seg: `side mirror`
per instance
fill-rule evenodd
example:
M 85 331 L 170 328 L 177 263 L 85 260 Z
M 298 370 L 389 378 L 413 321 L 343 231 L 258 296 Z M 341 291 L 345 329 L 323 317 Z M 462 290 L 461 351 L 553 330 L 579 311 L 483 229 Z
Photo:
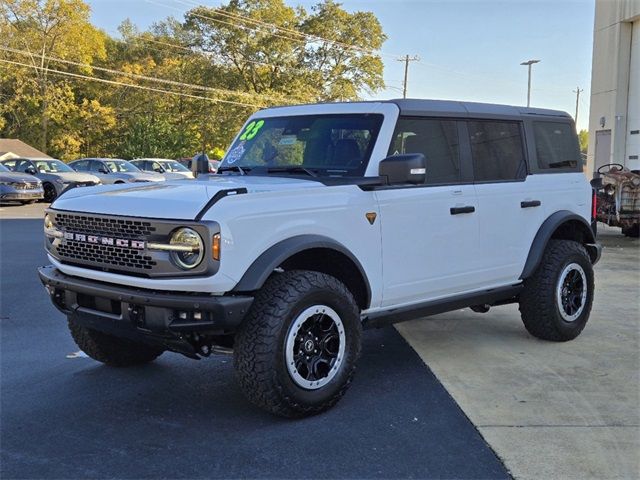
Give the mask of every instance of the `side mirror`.
M 165 173 L 165 169 L 162 167 L 158 167 L 154 169 L 155 172 L 160 173 Z
M 386 158 L 379 163 L 379 175 L 384 183 L 389 185 L 404 184 L 423 184 L 426 179 L 426 159 L 424 155 L 420 153 L 413 153 L 409 154 L 394 155 Z
M 25 173 L 33 175 L 36 175 L 37 173 L 37 172 L 36 168 L 32 166 L 28 166 L 25 170 Z
M 603 181 L 602 177 L 598 176 L 599 177 L 594 177 L 590 182 L 592 188 L 597 191 L 603 188 Z
M 102 174 L 108 174 L 109 172 L 107 168 L 103 167 L 99 167 L 98 172 Z

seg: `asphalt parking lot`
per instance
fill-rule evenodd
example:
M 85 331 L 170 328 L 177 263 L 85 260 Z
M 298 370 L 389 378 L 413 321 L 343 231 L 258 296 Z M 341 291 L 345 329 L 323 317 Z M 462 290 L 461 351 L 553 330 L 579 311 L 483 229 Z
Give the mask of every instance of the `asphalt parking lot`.
M 487 315 L 461 310 L 377 331 L 367 331 L 363 355 L 353 387 L 335 409 L 323 415 L 299 421 L 286 421 L 269 416 L 247 404 L 234 383 L 230 357 L 219 356 L 198 362 L 167 353 L 152 365 L 123 370 L 111 369 L 76 354 L 77 350 L 66 329 L 63 316 L 54 310 L 36 277 L 35 267 L 47 263 L 41 246 L 41 220 L 45 204 L 18 207 L 0 206 L 0 478 L 242 478 L 496 478 L 537 479 L 640 479 L 640 240 L 624 238 L 618 230 L 600 226 L 599 237 L 605 248 L 601 262 L 596 267 L 596 295 L 589 325 L 577 340 L 560 344 L 535 340 L 524 331 L 515 304 L 493 309 Z
M 42 224 L 40 219 L 7 219 L 18 214 L 11 206 L 0 211 L 1 292 L 0 337 L 0 438 L 1 478 L 379 478 L 509 478 L 508 472 L 462 411 L 414 351 L 392 327 L 367 333 L 357 378 L 347 396 L 329 413 L 294 422 L 270 416 L 248 404 L 233 381 L 230 357 L 218 356 L 197 362 L 168 352 L 151 365 L 127 369 L 112 369 L 73 353 L 78 350 L 66 330 L 64 317 L 52 307 L 36 276 L 35 268 L 47 262 L 42 247 Z M 36 213 L 43 205 L 25 207 Z

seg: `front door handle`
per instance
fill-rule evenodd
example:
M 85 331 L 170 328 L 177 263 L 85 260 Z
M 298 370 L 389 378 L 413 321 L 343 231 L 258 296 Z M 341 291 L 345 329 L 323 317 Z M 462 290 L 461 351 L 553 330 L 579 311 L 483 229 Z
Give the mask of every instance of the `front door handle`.
M 450 214 L 453 215 L 463 214 L 476 212 L 475 211 L 475 207 L 473 206 L 465 206 L 461 207 L 454 207 L 450 208 Z
M 541 201 L 537 200 L 532 200 L 528 201 L 522 201 L 520 204 L 522 209 L 523 208 L 528 208 L 537 207 L 541 205 Z

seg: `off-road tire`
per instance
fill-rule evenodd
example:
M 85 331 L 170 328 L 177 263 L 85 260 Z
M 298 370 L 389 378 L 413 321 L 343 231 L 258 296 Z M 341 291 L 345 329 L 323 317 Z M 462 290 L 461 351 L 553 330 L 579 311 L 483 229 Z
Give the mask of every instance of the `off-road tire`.
M 144 344 L 121 338 L 116 337 L 79 325 L 72 320 L 69 320 L 68 325 L 72 336 L 75 342 L 81 350 L 93 359 L 104 364 L 115 367 L 125 367 L 143 364 L 154 360 L 163 353 L 163 349 L 158 349 Z
M 533 275 L 524 281 L 524 289 L 520 295 L 519 306 L 521 317 L 525 327 L 530 334 L 540 339 L 559 342 L 572 340 L 582 332 L 588 320 L 593 300 L 594 290 L 594 274 L 590 258 L 585 248 L 578 242 L 566 240 L 551 240 L 546 249 L 540 265 Z M 571 263 L 575 263 L 582 267 L 587 279 L 587 293 L 582 312 L 575 320 L 569 322 L 562 318 L 556 295 L 556 291 L 562 271 Z
M 237 379 L 243 392 L 251 402 L 273 414 L 286 417 L 302 417 L 317 414 L 331 408 L 344 394 L 350 385 L 360 353 L 362 328 L 358 308 L 352 294 L 342 282 L 332 276 L 310 271 L 294 270 L 273 275 L 258 293 L 250 310 L 235 337 L 234 354 L 234 363 Z M 327 305 L 338 314 L 344 326 L 345 340 L 344 357 L 335 376 L 325 385 L 315 390 L 304 389 L 294 382 L 287 368 L 285 357 L 286 343 L 290 328 L 299 314 L 309 307 L 319 304 Z

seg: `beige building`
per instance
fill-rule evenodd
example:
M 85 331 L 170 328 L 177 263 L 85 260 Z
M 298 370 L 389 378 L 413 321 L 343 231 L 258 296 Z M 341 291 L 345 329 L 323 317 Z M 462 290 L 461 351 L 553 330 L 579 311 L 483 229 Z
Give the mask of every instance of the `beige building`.
M 52 158 L 44 153 L 17 139 L 10 139 L 0 138 L 0 160 L 24 157 L 27 158 Z
M 640 169 L 640 0 L 596 0 L 593 53 L 587 172 L 588 177 L 600 166 L 609 163 L 619 163 L 630 169 Z

